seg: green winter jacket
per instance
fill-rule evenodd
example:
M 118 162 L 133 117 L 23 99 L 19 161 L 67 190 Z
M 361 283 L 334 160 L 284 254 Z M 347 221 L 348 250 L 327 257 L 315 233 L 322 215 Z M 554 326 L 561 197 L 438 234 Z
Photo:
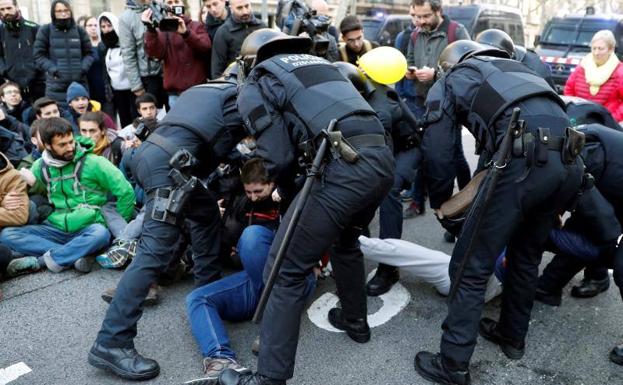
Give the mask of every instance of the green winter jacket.
M 88 226 L 95 223 L 106 224 L 99 208 L 108 202 L 109 192 L 116 197 L 118 213 L 128 221 L 131 217 L 135 203 L 135 197 L 134 190 L 118 168 L 105 158 L 92 153 L 93 143 L 91 139 L 82 137 L 76 137 L 76 153 L 73 161 L 62 168 L 48 167 L 50 184 L 46 186 L 42 168 L 45 166 L 41 158 L 35 161 L 31 169 L 37 180 L 37 185 L 48 190 L 48 198 L 55 209 L 47 219 L 56 228 L 71 233 L 79 231 Z M 74 171 L 81 158 L 84 158 L 82 169 L 78 184 Z

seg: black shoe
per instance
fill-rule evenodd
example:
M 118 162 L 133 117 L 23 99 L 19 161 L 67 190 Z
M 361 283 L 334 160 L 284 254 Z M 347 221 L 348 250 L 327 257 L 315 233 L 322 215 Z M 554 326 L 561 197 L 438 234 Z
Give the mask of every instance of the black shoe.
M 344 330 L 351 339 L 359 343 L 364 343 L 370 341 L 371 334 L 369 326 L 366 319 L 349 320 L 344 318 L 341 308 L 331 308 L 328 314 L 328 319 L 332 326 L 340 330 Z
M 546 291 L 538 287 L 536 288 L 535 295 L 535 300 L 548 305 L 553 306 L 560 306 L 562 301 L 562 291 L 558 292 L 552 292 Z
M 610 283 L 610 276 L 602 280 L 598 280 L 584 279 L 580 286 L 574 286 L 571 291 L 571 296 L 579 298 L 588 298 L 593 297 L 604 291 L 608 290 Z
M 613 348 L 609 355 L 609 359 L 614 363 L 618 365 L 623 365 L 623 344 L 619 344 Z
M 234 370 L 230 369 L 226 369 L 219 375 L 218 384 L 223 385 L 285 385 L 287 381 L 283 380 L 278 380 L 269 378 L 256 373 L 254 374 L 248 374 L 240 373 Z
M 443 365 L 442 359 L 440 354 L 435 354 L 424 351 L 419 351 L 415 357 L 414 364 L 416 372 L 425 379 L 432 382 L 449 385 L 467 385 L 471 384 L 471 378 L 468 370 L 462 371 L 451 371 Z
M 368 296 L 379 296 L 386 293 L 391 289 L 394 284 L 398 282 L 399 278 L 399 273 L 398 269 L 394 267 L 390 267 L 382 268 L 379 266 L 373 278 L 367 283 L 366 287 L 366 291 Z
M 107 348 L 95 342 L 89 353 L 88 358 L 89 364 L 98 368 L 111 371 L 121 378 L 129 380 L 146 380 L 151 379 L 159 375 L 160 369 L 158 363 L 154 360 L 146 358 L 141 355 L 133 348 Z
M 498 324 L 497 322 L 489 318 L 484 318 L 480 320 L 479 327 L 479 332 L 482 337 L 500 346 L 505 355 L 510 359 L 514 359 L 514 360 L 522 358 L 525 352 L 525 343 L 522 341 L 513 340 L 509 338 L 502 336 L 497 328 Z

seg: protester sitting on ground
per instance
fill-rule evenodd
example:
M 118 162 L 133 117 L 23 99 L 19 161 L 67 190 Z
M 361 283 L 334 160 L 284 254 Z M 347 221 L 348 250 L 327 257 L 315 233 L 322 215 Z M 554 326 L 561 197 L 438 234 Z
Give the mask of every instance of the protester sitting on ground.
M 4 110 L 0 108 L 0 126 L 11 132 L 16 134 L 20 138 L 21 144 L 25 148 L 27 152 L 31 150 L 30 139 L 30 127 L 27 125 L 21 122 L 12 116 L 7 114 L 5 114 Z M 4 151 L 1 148 L 0 151 Z M 10 158 L 12 161 L 14 160 Z
M 235 353 L 231 347 L 225 327 L 222 320 L 237 321 L 249 320 L 253 315 L 264 285 L 262 276 L 270 247 L 272 243 L 279 220 L 279 203 L 272 200 L 274 184 L 270 181 L 262 159 L 256 158 L 247 161 L 242 168 L 240 177 L 243 184 L 246 197 L 246 205 L 237 206 L 244 211 L 233 216 L 245 218 L 247 226 L 242 233 L 235 251 L 239 254 L 244 270 L 198 288 L 189 294 L 186 300 L 188 317 L 193 333 L 203 355 L 203 369 L 206 377 L 189 381 L 184 384 L 202 384 L 217 380 L 219 373 L 228 368 L 242 373 L 250 370 L 237 363 Z M 315 288 L 315 277 L 310 274 L 307 284 L 307 294 L 312 293 Z
M 48 97 L 43 97 L 38 99 L 34 102 L 33 106 L 28 109 L 25 113 L 27 120 L 27 124 L 32 124 L 36 120 L 45 118 L 56 117 L 61 117 L 69 121 L 71 120 L 71 114 L 66 110 L 59 107 L 56 101 Z
M 124 140 L 118 137 L 114 130 L 106 128 L 104 121 L 104 113 L 100 111 L 94 112 L 89 111 L 83 114 L 79 119 L 80 132 L 81 136 L 90 138 L 94 144 L 93 153 L 104 157 L 116 166 L 120 163 L 123 152 L 126 148 Z
M 41 158 L 34 163 L 31 170 L 39 186 L 47 190 L 48 198 L 54 209 L 45 224 L 5 228 L 0 234 L 0 242 L 13 250 L 36 260 L 38 268 L 46 267 L 53 272 L 60 272 L 73 266 L 77 271 L 86 273 L 90 271 L 90 265 L 85 257 L 109 245 L 110 235 L 100 209 L 108 200 L 109 193 L 116 197 L 118 213 L 128 220 L 133 212 L 135 200 L 133 190 L 120 171 L 105 158 L 92 154 L 93 142 L 89 139 L 79 137 L 74 139 L 71 123 L 59 118 L 44 119 L 40 132 L 45 149 Z
M 43 122 L 35 121 L 30 128 L 31 130 L 30 134 L 31 134 L 30 142 L 32 146 L 32 150 L 30 152 L 26 157 L 21 160 L 17 168 L 21 172 L 22 169 L 30 169 L 32 165 L 36 160 L 40 158 L 44 148 L 40 135 L 40 128 Z
M 143 95 L 136 97 L 135 102 L 135 106 L 139 116 L 140 121 L 147 119 L 156 119 L 157 113 L 158 113 L 157 106 L 157 101 L 156 97 L 149 93 L 144 93 Z M 119 136 L 126 140 L 133 140 L 135 137 L 134 133 L 138 124 L 135 118 L 134 122 L 124 127 L 117 132 L 118 136 Z
M 0 86 L 0 99 L 2 102 L 2 108 L 5 112 L 7 114 L 13 117 L 23 123 L 27 122 L 27 118 L 23 114 L 29 107 L 28 103 L 22 99 L 21 91 L 18 84 L 10 81 L 9 81 Z
M 94 112 L 101 111 L 101 104 L 96 101 L 90 99 L 89 93 L 84 86 L 74 81 L 67 90 L 67 102 L 71 116 L 70 122 L 73 126 L 75 135 L 79 135 L 78 118 L 88 111 L 92 111 Z M 105 127 L 116 131 L 117 127 L 112 118 L 102 111 Z

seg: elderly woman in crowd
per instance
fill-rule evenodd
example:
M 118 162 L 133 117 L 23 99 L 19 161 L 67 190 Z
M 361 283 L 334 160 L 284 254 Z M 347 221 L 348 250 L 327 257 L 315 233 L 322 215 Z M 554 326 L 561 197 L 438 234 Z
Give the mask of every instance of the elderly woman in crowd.
M 580 64 L 569 77 L 564 89 L 564 95 L 580 97 L 604 105 L 618 122 L 623 122 L 623 66 L 614 53 L 616 42 L 613 33 L 609 30 L 601 30 L 594 35 L 591 41 L 591 54 L 585 55 Z

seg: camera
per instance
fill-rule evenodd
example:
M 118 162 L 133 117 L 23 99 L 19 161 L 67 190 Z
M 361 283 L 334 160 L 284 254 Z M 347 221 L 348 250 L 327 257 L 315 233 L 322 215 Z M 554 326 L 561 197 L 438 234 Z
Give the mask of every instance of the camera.
M 173 32 L 177 30 L 178 26 L 178 19 L 168 17 L 168 13 L 172 13 L 176 16 L 181 17 L 184 13 L 184 6 L 177 6 L 169 7 L 154 0 L 148 4 L 148 7 L 152 12 L 150 23 L 150 27 L 157 28 L 164 32 Z
M 306 32 L 313 42 L 311 54 L 321 57 L 326 57 L 329 46 L 329 40 L 323 36 L 328 30 L 331 21 L 330 17 L 323 15 L 317 15 L 316 10 L 310 10 L 308 6 L 303 2 L 299 0 L 287 0 L 278 4 L 277 19 L 278 25 L 281 25 L 282 31 L 291 35 L 298 35 L 301 33 Z

